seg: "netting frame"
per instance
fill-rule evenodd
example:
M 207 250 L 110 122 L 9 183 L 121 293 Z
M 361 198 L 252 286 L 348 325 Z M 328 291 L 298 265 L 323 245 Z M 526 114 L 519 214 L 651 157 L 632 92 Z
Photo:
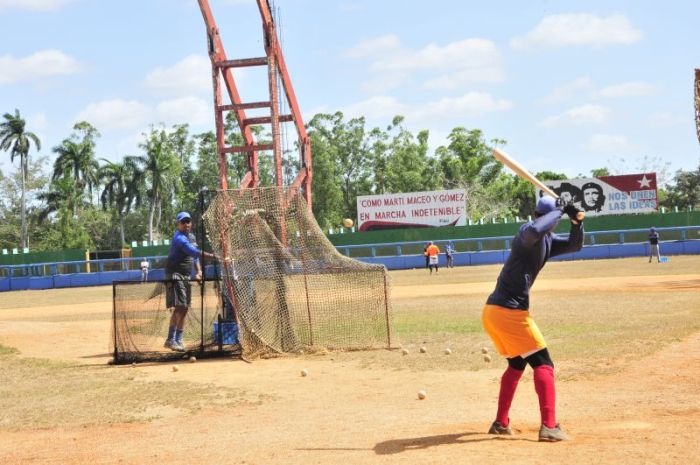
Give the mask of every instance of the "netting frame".
M 390 285 L 386 267 L 380 264 L 361 262 L 341 254 L 329 240 L 317 223 L 301 192 L 293 187 L 268 186 L 264 187 L 237 189 L 221 189 L 208 191 L 207 203 L 200 197 L 200 204 L 202 211 L 201 223 L 207 225 L 207 234 L 212 234 L 211 238 L 205 236 L 211 249 L 223 258 L 228 254 L 222 246 L 223 237 L 238 227 L 225 226 L 226 221 L 235 222 L 231 219 L 239 214 L 264 217 L 265 221 L 253 218 L 243 229 L 258 227 L 262 226 L 278 245 L 277 259 L 272 259 L 273 262 L 296 260 L 304 271 L 296 276 L 303 276 L 303 292 L 297 287 L 297 297 L 305 294 L 309 338 L 310 346 L 314 345 L 312 313 L 309 295 L 309 286 L 307 280 L 311 277 L 321 274 L 328 276 L 335 275 L 337 280 L 354 273 L 361 274 L 370 270 L 374 276 L 373 283 L 369 290 L 373 291 L 375 299 L 370 304 L 375 306 L 373 316 L 375 322 L 381 319 L 381 327 L 384 335 L 374 339 L 372 344 L 343 347 L 334 346 L 329 350 L 381 350 L 394 349 L 397 342 L 394 329 L 390 299 Z M 332 261 L 335 267 L 331 265 L 320 272 L 309 272 L 311 262 L 319 259 L 320 255 L 315 255 L 313 250 L 308 249 L 311 253 L 309 257 L 304 257 L 304 237 L 315 241 L 315 245 L 323 249 L 323 258 Z M 209 209 L 220 195 L 232 195 L 238 200 L 248 195 L 248 203 L 239 207 L 234 200 L 234 210 L 226 208 L 213 218 L 208 216 Z M 243 355 L 251 359 L 258 358 L 261 354 L 251 354 L 246 347 L 245 339 L 247 328 L 246 322 L 238 318 L 238 295 L 232 298 L 237 311 L 236 319 L 241 332 L 241 348 Z M 294 230 L 293 220 L 288 224 L 289 217 L 285 216 L 290 208 L 304 217 Z M 316 281 L 314 289 L 317 297 L 314 303 L 316 312 L 325 305 L 333 306 L 333 300 L 318 302 L 319 287 Z M 229 263 L 225 258 L 221 264 L 220 278 L 224 281 L 229 273 Z M 288 351 L 274 349 L 262 357 L 284 355 Z M 270 203 L 269 197 L 264 203 L 265 193 L 276 192 L 275 200 Z M 295 323 L 299 323 L 299 298 L 296 304 Z M 289 355 L 308 353 L 307 347 L 301 350 L 293 351 Z M 358 306 L 363 307 L 370 301 L 354 301 Z M 300 231 L 303 238 L 294 245 L 294 233 L 298 239 Z M 272 212 L 277 208 L 282 209 L 281 216 L 277 216 Z M 286 310 L 282 310 L 277 318 L 283 318 Z M 234 259 L 237 264 L 231 268 L 237 269 L 241 263 Z M 287 306 L 288 301 L 284 299 L 277 299 L 284 302 L 283 306 Z M 222 289 L 226 292 L 227 286 L 222 282 Z M 362 322 L 361 315 L 355 323 Z M 286 274 L 283 278 L 290 278 L 291 274 Z M 212 225 L 221 222 L 212 229 Z M 318 348 L 311 347 L 311 352 Z M 223 228 L 227 232 L 220 232 Z M 246 308 L 244 303 L 241 308 Z M 377 301 L 381 301 L 379 307 Z M 300 335 L 296 332 L 295 337 Z M 235 208 L 239 209 L 237 214 Z M 365 292 L 364 287 L 361 292 Z M 296 254 L 300 251 L 301 255 Z
M 144 285 L 141 281 L 132 280 L 126 281 L 112 281 L 112 315 L 110 345 L 112 356 L 111 364 L 119 365 L 133 363 L 163 362 L 180 360 L 194 356 L 198 359 L 220 357 L 240 357 L 241 353 L 239 344 L 225 344 L 222 332 L 222 323 L 231 323 L 230 319 L 225 318 L 225 307 L 222 297 L 214 284 L 221 282 L 220 278 L 216 277 L 210 278 L 204 278 L 200 281 L 191 280 L 191 285 L 201 285 L 200 295 L 197 304 L 194 298 L 188 312 L 188 316 L 193 312 L 198 312 L 199 325 L 198 342 L 194 347 L 190 346 L 185 352 L 170 351 L 164 348 L 150 351 L 132 351 L 120 350 L 120 335 L 125 331 L 119 327 L 117 289 L 124 286 L 130 287 Z M 209 324 L 205 324 L 205 299 L 211 292 L 219 303 L 215 308 L 216 322 L 218 322 L 218 337 L 208 338 Z M 174 280 L 149 280 L 148 284 L 157 286 L 166 284 Z M 161 339 L 166 337 L 164 332 Z M 171 312 L 170 308 L 165 310 Z

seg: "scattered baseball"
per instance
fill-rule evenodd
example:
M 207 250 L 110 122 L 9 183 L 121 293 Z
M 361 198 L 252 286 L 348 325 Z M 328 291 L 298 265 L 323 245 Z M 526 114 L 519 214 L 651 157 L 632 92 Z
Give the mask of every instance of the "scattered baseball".
M 484 358 L 484 361 L 488 363 L 489 362 L 491 362 L 491 356 L 487 354 L 488 355 L 484 355 L 483 360 Z
M 308 374 L 308 370 L 306 369 L 302 369 L 300 373 L 302 377 L 306 377 Z
M 486 347 L 482 347 L 481 351 L 483 355 L 484 354 L 487 354 L 489 351 L 490 350 Z
M 346 228 L 350 228 L 352 227 L 354 223 L 352 219 L 348 218 L 347 218 L 343 220 L 343 226 Z
M 445 356 L 446 355 L 450 355 L 452 352 L 450 348 L 446 348 L 444 351 Z
M 421 390 L 417 392 L 418 399 L 422 400 L 425 399 L 427 394 L 426 393 L 424 390 Z
M 401 353 L 404 355 L 408 355 L 409 351 L 408 349 L 404 348 L 401 351 Z
M 178 365 L 173 365 L 172 367 L 172 371 L 175 372 L 179 371 L 179 369 Z
M 190 356 L 189 358 L 189 362 L 191 363 L 195 363 L 197 360 L 195 356 Z
M 427 348 L 425 346 L 421 346 L 420 349 L 420 353 L 427 353 Z

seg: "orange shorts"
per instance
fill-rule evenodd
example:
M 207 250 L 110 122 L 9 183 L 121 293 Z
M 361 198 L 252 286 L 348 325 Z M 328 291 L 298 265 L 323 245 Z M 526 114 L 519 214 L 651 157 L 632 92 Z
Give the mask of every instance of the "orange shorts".
M 546 347 L 546 343 L 538 327 L 527 311 L 510 309 L 495 305 L 486 304 L 482 312 L 482 323 L 499 353 L 508 358 L 519 356 L 526 356 Z

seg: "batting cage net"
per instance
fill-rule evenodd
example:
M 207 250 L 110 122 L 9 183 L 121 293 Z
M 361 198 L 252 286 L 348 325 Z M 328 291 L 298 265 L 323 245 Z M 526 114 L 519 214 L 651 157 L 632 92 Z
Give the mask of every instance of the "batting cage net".
M 111 350 L 114 355 L 114 363 L 126 363 L 175 359 L 193 355 L 204 356 L 225 353 L 237 353 L 239 349 L 228 344 L 224 351 L 227 336 L 219 329 L 224 327 L 220 318 L 223 314 L 220 284 L 219 280 L 192 281 L 186 284 L 191 293 L 191 305 L 186 315 L 182 341 L 187 353 L 175 352 L 163 345 L 167 338 L 172 310 L 167 307 L 167 291 L 177 282 L 168 280 L 143 282 L 127 281 L 113 282 L 113 316 L 111 338 Z
M 223 190 L 216 192 L 203 216 L 209 243 L 221 260 L 219 264 L 225 304 L 231 303 L 238 324 L 240 347 L 244 357 L 253 358 L 273 355 L 328 350 L 347 350 L 391 347 L 392 341 L 391 314 L 387 273 L 383 265 L 363 263 L 341 255 L 323 233 L 303 198 L 296 190 L 272 187 L 266 188 Z

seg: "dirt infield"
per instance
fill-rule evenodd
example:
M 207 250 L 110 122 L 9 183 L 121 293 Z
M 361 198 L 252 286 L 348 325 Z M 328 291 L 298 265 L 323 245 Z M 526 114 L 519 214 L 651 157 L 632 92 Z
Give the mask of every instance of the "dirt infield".
M 506 439 L 483 434 L 493 419 L 500 375 L 506 364 L 496 356 L 491 364 L 482 363 L 477 349 L 488 340 L 481 333 L 462 328 L 446 334 L 442 328 L 424 336 L 409 325 L 413 313 L 448 312 L 435 302 L 447 296 L 468 307 L 457 317 L 475 319 L 500 267 L 478 267 L 441 271 L 442 276 L 429 278 L 420 270 L 392 273 L 395 319 L 405 328 L 402 343 L 412 351 L 406 357 L 395 351 L 338 354 L 247 363 L 237 360 L 208 360 L 181 364 L 175 373 L 171 364 L 107 367 L 111 288 L 85 289 L 85 302 L 73 304 L 83 290 L 6 293 L 0 303 L 0 345 L 19 349 L 19 360 L 35 357 L 51 359 L 88 376 L 127 376 L 135 382 L 179 389 L 191 385 L 213 392 L 240 388 L 243 401 L 235 405 L 211 404 L 188 410 L 180 403 L 156 402 L 143 406 L 149 419 L 106 423 L 85 418 L 65 423 L 57 420 L 48 426 L 15 426 L 0 421 L 0 464 L 163 464 L 234 463 L 249 464 L 441 464 L 450 463 L 507 464 L 689 464 L 700 458 L 700 273 L 700 257 L 671 257 L 675 267 L 649 265 L 639 260 L 551 263 L 535 285 L 542 326 L 558 362 L 558 417 L 574 441 L 556 444 L 537 443 L 539 411 L 529 369 L 522 380 L 510 415 L 518 434 Z M 651 330 L 630 336 L 611 361 L 584 345 L 573 347 L 564 345 L 582 329 L 573 323 L 582 311 L 597 324 L 614 325 L 616 319 L 640 319 Z M 679 337 L 665 336 L 653 341 L 654 312 L 665 312 L 664 329 L 677 319 Z M 609 370 L 583 370 L 585 358 L 613 367 Z M 427 364 L 415 365 L 420 344 L 428 344 Z M 449 362 L 438 350 L 450 342 L 453 353 Z M 549 306 L 563 306 L 572 301 L 573 308 L 554 313 Z M 428 399 L 418 401 L 416 394 L 422 388 Z M 650 313 L 641 312 L 644 305 L 655 307 Z M 0 385 L 12 383 L 0 374 Z M 309 369 L 307 378 L 299 375 L 303 368 Z M 118 396 L 105 402 L 123 402 Z

